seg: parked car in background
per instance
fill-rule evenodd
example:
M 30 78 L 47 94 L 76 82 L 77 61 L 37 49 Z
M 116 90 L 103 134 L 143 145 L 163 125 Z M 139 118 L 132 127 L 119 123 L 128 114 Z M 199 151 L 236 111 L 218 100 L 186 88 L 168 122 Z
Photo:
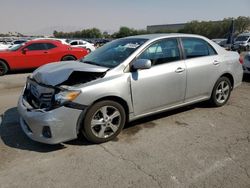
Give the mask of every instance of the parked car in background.
M 95 40 L 94 41 L 94 45 L 97 49 L 98 48 L 111 41 L 113 39 L 97 39 Z
M 18 39 L 20 40 L 16 40 L 12 42 L 11 41 L 9 48 L 11 48 L 19 45 L 20 44 L 24 43 L 28 41 L 27 39 Z
M 211 40 L 220 45 L 221 42 L 224 42 L 228 40 L 225 38 L 217 38 L 215 39 L 211 39 Z
M 4 50 L 8 49 L 10 45 L 0 43 L 0 50 Z
M 244 58 L 243 59 L 243 70 L 245 74 L 250 74 L 250 52 L 247 52 Z
M 60 61 L 76 60 L 83 57 L 88 54 L 87 50 L 80 48 L 73 48 L 68 45 L 65 45 L 58 41 L 54 40 L 33 40 L 28 42 L 24 43 L 4 51 L 0 51 L 0 75 L 4 75 L 10 70 L 15 70 L 35 68 L 48 63 Z
M 108 141 L 116 137 L 123 128 L 126 122 L 164 111 L 206 100 L 215 106 L 223 106 L 228 100 L 233 89 L 241 84 L 243 74 L 242 65 L 239 60 L 239 53 L 227 51 L 208 39 L 199 35 L 176 34 L 153 34 L 129 37 L 115 40 L 99 48 L 79 61 L 74 63 L 70 62 L 56 63 L 45 65 L 36 70 L 28 79 L 24 90 L 19 99 L 18 108 L 20 116 L 20 123 L 23 130 L 30 138 L 39 142 L 54 144 L 75 139 L 80 131 L 90 142 L 99 143 Z
M 231 44 L 227 44 L 227 39 L 223 38 L 219 39 L 212 39 L 212 41 L 213 41 L 222 47 L 228 50 L 231 49 Z
M 80 47 L 84 48 L 89 52 L 91 52 L 95 50 L 95 49 L 94 45 L 86 41 L 82 40 L 73 40 L 69 42 L 70 45 L 76 47 Z
M 244 50 L 249 51 L 250 49 L 250 33 L 243 33 L 239 35 L 238 35 L 235 40 L 233 46 L 233 50 Z

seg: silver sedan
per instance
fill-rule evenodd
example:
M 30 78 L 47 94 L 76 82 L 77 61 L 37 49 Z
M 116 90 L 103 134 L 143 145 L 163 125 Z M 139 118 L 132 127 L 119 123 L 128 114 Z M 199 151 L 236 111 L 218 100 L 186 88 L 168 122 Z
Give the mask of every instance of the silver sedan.
M 96 143 L 106 142 L 117 136 L 123 128 L 126 122 L 164 111 L 203 101 L 208 101 L 213 105 L 218 107 L 224 105 L 228 100 L 233 89 L 241 84 L 243 72 L 238 53 L 226 51 L 217 44 L 202 36 L 182 34 L 154 34 L 129 37 L 115 40 L 98 49 L 79 61 L 59 62 L 46 65 L 39 68 L 28 78 L 24 90 L 19 99 L 18 108 L 20 115 L 20 123 L 25 133 L 32 139 L 43 143 L 54 144 L 74 139 L 81 133 L 90 141 Z

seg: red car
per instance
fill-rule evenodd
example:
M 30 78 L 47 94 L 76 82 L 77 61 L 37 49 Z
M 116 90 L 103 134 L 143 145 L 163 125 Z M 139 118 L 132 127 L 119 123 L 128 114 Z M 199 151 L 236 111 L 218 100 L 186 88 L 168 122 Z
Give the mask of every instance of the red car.
M 87 50 L 81 48 L 71 47 L 65 44 L 62 44 L 61 41 L 53 40 L 33 40 L 9 49 L 4 51 L 0 51 L 0 76 L 6 74 L 9 70 L 32 69 L 48 63 L 61 61 L 74 60 L 79 59 L 83 57 L 88 54 Z

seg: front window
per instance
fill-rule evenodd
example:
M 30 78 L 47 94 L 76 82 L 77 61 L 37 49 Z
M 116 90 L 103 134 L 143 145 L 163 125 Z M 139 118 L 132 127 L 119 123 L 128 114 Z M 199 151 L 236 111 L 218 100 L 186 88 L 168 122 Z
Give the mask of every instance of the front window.
M 139 59 L 147 59 L 151 60 L 152 64 L 153 65 L 157 65 L 175 61 L 180 60 L 180 54 L 177 40 L 174 38 L 170 39 L 164 39 L 156 42 L 147 48 L 138 58 Z
M 137 49 L 143 44 L 147 41 L 147 39 L 137 38 L 122 38 L 124 39 L 119 39 L 112 42 L 108 43 L 102 47 L 92 52 L 88 55 L 84 57 L 81 61 L 82 62 L 110 68 L 114 68 L 120 64 L 125 60 Z
M 31 44 L 26 47 L 29 51 L 42 50 L 46 50 L 47 49 L 45 44 L 43 43 L 34 43 L 32 44 Z

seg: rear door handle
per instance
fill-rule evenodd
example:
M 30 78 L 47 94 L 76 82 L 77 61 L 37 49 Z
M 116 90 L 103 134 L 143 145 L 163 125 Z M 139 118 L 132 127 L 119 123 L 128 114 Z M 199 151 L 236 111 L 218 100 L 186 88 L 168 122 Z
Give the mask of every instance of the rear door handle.
M 180 73 L 184 71 L 185 71 L 185 69 L 181 67 L 178 67 L 175 71 L 176 73 Z
M 220 62 L 216 60 L 214 60 L 213 64 L 216 65 L 218 65 Z
M 43 53 L 47 54 L 49 52 L 46 51 Z

